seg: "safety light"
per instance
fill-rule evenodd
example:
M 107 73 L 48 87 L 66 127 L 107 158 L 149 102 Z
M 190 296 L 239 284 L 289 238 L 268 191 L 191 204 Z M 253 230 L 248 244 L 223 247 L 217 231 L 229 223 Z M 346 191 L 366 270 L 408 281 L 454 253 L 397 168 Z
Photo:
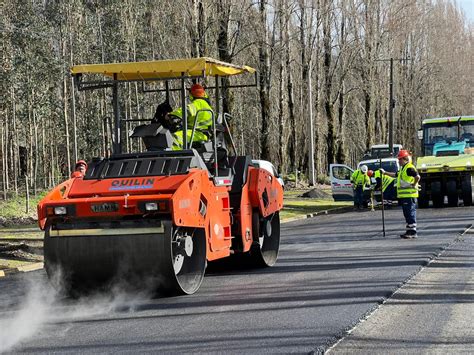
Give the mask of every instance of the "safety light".
M 158 203 L 156 202 L 147 202 L 145 205 L 145 210 L 148 211 L 157 211 L 158 209 Z
M 66 215 L 67 213 L 67 208 L 64 206 L 56 206 L 58 207 L 54 207 L 54 214 L 57 215 Z

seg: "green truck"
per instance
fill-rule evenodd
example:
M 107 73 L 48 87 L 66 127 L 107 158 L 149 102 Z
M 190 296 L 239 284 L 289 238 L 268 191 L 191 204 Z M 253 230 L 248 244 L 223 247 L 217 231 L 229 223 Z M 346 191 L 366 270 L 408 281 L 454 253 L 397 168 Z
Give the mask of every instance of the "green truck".
M 474 116 L 458 116 L 450 117 L 425 119 L 422 124 L 422 129 L 417 133 L 422 141 L 423 156 L 417 159 L 416 166 L 421 176 L 419 198 L 418 203 L 420 208 L 427 208 L 431 200 L 434 207 L 444 207 L 445 197 L 449 206 L 458 206 L 460 199 L 465 206 L 471 206 L 473 201 L 474 172 L 473 168 L 474 160 Z

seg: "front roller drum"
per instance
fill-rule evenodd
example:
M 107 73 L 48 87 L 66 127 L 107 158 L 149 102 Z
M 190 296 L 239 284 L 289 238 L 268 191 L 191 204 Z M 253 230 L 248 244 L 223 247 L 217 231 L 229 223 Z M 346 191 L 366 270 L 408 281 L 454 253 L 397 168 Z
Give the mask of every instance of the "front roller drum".
M 49 277 L 57 286 L 59 277 L 63 290 L 70 295 L 75 295 L 100 289 L 112 283 L 124 281 L 128 284 L 138 285 L 167 294 L 191 294 L 197 291 L 202 283 L 206 266 L 206 245 L 205 234 L 203 230 L 191 228 L 178 228 L 169 221 L 163 221 L 161 229 L 154 232 L 142 227 L 146 233 L 133 233 L 141 228 L 131 229 L 131 235 L 122 230 L 120 235 L 114 235 L 108 230 L 94 229 L 88 234 L 86 229 L 80 231 L 74 230 L 64 230 L 56 231 L 48 228 L 45 233 L 44 249 L 45 259 L 45 267 Z
M 267 267 L 272 266 L 276 263 L 279 251 L 280 237 L 280 221 L 279 212 L 276 212 L 266 217 L 260 217 L 258 211 L 253 211 L 252 218 L 252 224 L 253 244 L 250 251 L 250 255 L 253 265 L 259 267 Z

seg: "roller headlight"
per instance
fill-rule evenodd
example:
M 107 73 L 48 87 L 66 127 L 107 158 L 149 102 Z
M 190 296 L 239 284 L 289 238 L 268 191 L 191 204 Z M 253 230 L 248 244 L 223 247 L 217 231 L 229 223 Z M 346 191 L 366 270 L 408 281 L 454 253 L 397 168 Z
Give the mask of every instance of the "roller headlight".
M 56 206 L 58 207 L 54 207 L 54 214 L 57 215 L 66 215 L 67 213 L 67 208 L 64 206 Z
M 157 212 L 160 213 L 169 212 L 169 201 L 167 200 L 157 200 L 153 201 L 143 201 L 138 203 L 138 207 L 141 212 L 144 213 L 153 213 Z
M 157 211 L 158 209 L 158 203 L 156 202 L 149 202 L 145 203 L 145 210 L 148 211 Z

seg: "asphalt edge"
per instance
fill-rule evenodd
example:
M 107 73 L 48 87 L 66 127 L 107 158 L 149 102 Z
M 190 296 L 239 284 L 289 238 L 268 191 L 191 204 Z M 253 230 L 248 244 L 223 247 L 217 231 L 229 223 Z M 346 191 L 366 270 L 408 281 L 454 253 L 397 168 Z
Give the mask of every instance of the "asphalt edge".
M 322 215 L 335 214 L 350 212 L 354 210 L 354 206 L 342 206 L 344 207 L 339 207 L 321 211 L 316 212 L 307 214 L 305 215 L 288 218 L 281 221 L 281 224 L 284 224 L 296 221 L 298 221 Z
M 360 319 L 342 331 L 341 336 L 337 336 L 333 338 L 334 342 L 328 341 L 325 346 L 319 346 L 309 354 L 327 354 L 349 335 L 362 323 L 371 317 L 376 311 L 396 294 L 420 272 L 443 254 L 448 249 L 453 245 L 461 240 L 467 234 L 474 234 L 473 224 L 469 224 L 465 227 L 464 231 L 458 234 L 455 239 L 441 247 L 438 252 L 433 254 L 426 263 L 422 265 L 396 288 L 388 297 L 382 297 L 380 301 L 373 307 L 360 317 Z
M 43 269 L 45 263 L 41 262 L 36 262 L 38 263 L 29 263 L 19 267 L 6 269 L 4 270 L 0 270 L 0 278 L 9 276 L 20 273 L 24 273 L 38 270 Z

